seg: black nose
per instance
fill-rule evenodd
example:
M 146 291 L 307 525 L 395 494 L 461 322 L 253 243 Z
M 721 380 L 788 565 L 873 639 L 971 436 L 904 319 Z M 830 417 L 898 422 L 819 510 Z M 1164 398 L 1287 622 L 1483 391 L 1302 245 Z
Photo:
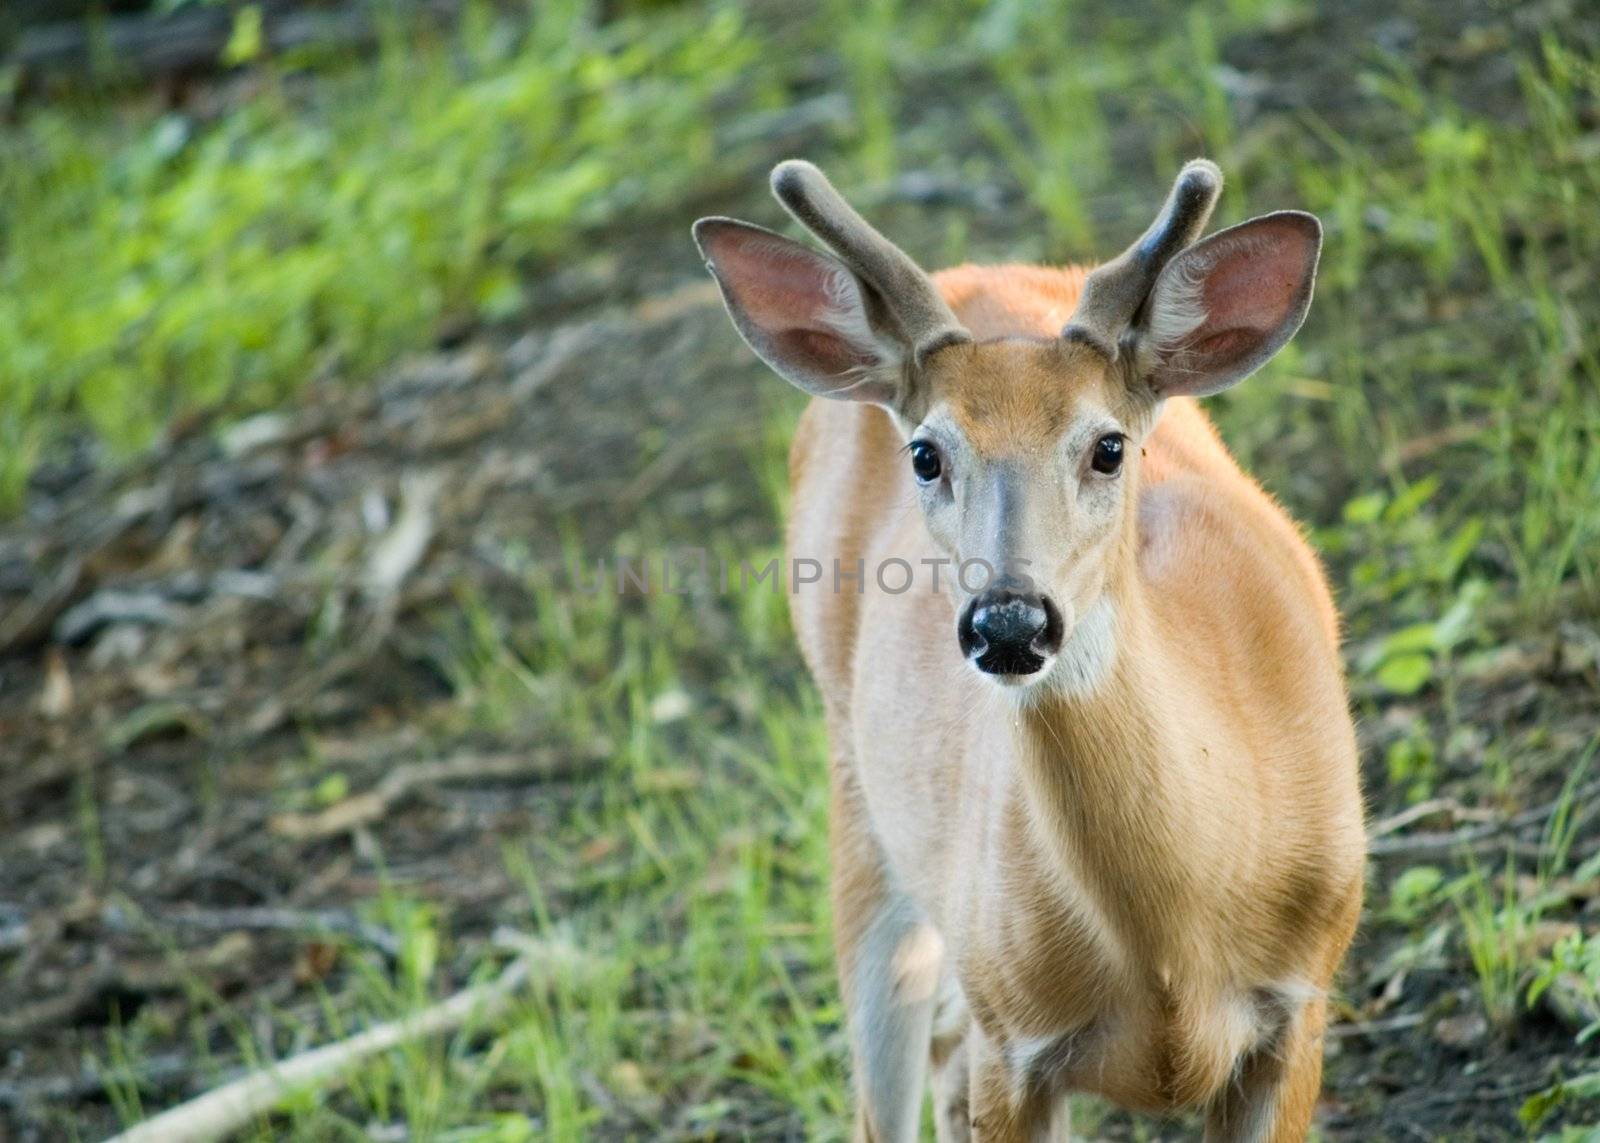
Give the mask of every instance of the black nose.
M 1059 651 L 1062 634 L 1062 623 L 1059 611 L 1047 596 L 1000 587 L 986 590 L 968 602 L 958 622 L 958 638 L 962 651 L 981 671 L 999 675 L 1027 675 L 1041 670 L 1047 657 Z

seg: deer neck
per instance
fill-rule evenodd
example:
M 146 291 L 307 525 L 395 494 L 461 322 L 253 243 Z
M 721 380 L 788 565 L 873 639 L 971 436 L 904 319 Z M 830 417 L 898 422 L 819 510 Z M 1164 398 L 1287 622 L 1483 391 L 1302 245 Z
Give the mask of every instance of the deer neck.
M 1180 909 L 1190 886 L 1186 855 L 1193 847 L 1198 826 L 1195 777 L 1182 769 L 1183 750 L 1174 748 L 1172 717 L 1147 657 L 1156 634 L 1135 576 L 1127 576 L 1108 593 L 1100 614 L 1086 613 L 1064 650 L 1066 674 L 1019 712 L 1012 725 L 1021 792 L 1034 833 L 1074 882 L 1097 897 L 1107 916 L 1120 917 L 1132 935 Z

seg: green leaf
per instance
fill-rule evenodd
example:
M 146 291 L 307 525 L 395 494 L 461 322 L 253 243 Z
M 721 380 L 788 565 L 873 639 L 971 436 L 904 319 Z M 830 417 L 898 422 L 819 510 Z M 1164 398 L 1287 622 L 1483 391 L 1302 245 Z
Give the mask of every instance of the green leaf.
M 249 4 L 235 12 L 231 33 L 222 53 L 222 62 L 228 66 L 237 66 L 251 62 L 260 56 L 264 45 L 262 15 L 259 5 Z
M 1436 580 L 1447 583 L 1453 579 L 1464 563 L 1476 549 L 1484 533 L 1484 524 L 1480 518 L 1474 517 L 1462 524 L 1449 541 L 1444 554 L 1435 566 L 1434 573 Z
M 1534 1127 L 1562 1105 L 1573 1100 L 1593 1099 L 1600 1096 L 1600 1071 L 1583 1074 L 1560 1082 L 1532 1096 L 1524 1102 L 1518 1113 L 1519 1118 L 1525 1126 Z
M 1389 914 L 1408 924 L 1421 918 L 1437 901 L 1444 882 L 1444 874 L 1439 868 L 1432 866 L 1416 866 L 1407 869 L 1396 878 L 1390 887 Z
M 1394 657 L 1407 653 L 1434 650 L 1439 646 L 1437 625 L 1432 623 L 1418 623 L 1400 629 L 1386 636 L 1381 647 L 1385 658 Z
M 480 315 L 489 320 L 503 320 L 516 314 L 525 302 L 525 294 L 518 279 L 509 269 L 501 267 L 491 270 L 478 285 L 475 292 L 476 307 Z
M 1414 484 L 1392 502 L 1384 514 L 1386 521 L 1396 523 L 1406 520 L 1415 515 L 1420 508 L 1439 488 L 1439 479 L 1434 476 L 1429 476 Z
M 1379 490 L 1353 499 L 1344 506 L 1343 517 L 1346 523 L 1357 524 L 1372 523 L 1380 517 L 1387 502 L 1387 496 Z
M 1432 659 L 1426 654 L 1403 654 L 1386 661 L 1377 671 L 1376 680 L 1385 690 L 1398 695 L 1413 695 L 1431 680 L 1433 673 Z
M 1439 868 L 1432 866 L 1415 866 L 1407 869 L 1396 878 L 1391 890 L 1391 895 L 1398 901 L 1414 902 L 1428 898 L 1443 884 L 1444 876 Z
M 343 773 L 336 772 L 326 776 L 318 783 L 313 792 L 313 798 L 319 806 L 330 806 L 345 799 L 349 793 L 349 781 Z
M 1434 626 L 1434 647 L 1438 650 L 1449 650 L 1465 639 L 1469 633 L 1479 606 L 1489 595 L 1489 586 L 1481 580 L 1472 580 L 1463 586 L 1456 601 Z
M 1393 632 L 1364 650 L 1357 663 L 1361 672 L 1371 672 L 1389 660 L 1405 655 L 1433 651 L 1437 646 L 1435 626 L 1429 622 L 1410 625 Z

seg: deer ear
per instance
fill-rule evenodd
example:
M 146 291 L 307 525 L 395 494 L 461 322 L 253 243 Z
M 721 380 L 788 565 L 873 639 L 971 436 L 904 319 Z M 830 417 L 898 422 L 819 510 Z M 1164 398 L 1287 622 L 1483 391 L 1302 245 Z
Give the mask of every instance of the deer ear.
M 705 218 L 694 224 L 693 235 L 718 286 L 734 326 L 753 351 L 783 378 L 811 395 L 893 406 L 901 396 L 908 352 L 884 320 L 884 307 L 872 290 L 838 260 L 760 227 L 724 218 Z
M 1310 303 L 1321 242 L 1321 225 L 1314 216 L 1294 210 L 1266 215 L 1222 231 L 1194 245 L 1174 257 L 1161 272 L 1147 300 L 1139 337 L 1140 355 L 1149 384 L 1160 395 L 1209 395 L 1239 382 L 1276 354 L 1301 326 Z

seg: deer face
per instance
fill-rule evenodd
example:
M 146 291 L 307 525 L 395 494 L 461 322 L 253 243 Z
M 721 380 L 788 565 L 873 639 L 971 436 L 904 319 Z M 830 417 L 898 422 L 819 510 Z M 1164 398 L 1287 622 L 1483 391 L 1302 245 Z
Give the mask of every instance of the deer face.
M 1152 423 L 1153 402 L 1131 393 L 1097 350 L 1079 341 L 1017 339 L 951 345 L 926 362 L 927 410 L 918 420 L 901 424 L 908 441 L 907 460 L 930 536 L 959 571 L 954 580 L 960 599 L 956 638 L 972 666 L 1006 686 L 1047 678 L 1061 646 L 1074 636 L 1079 619 L 1102 605 L 1137 480 L 1138 445 Z
M 1298 328 L 1309 304 L 1321 233 L 1314 217 L 1294 212 L 1270 214 L 1196 242 L 1222 186 L 1216 168 L 1199 160 L 1184 168 L 1158 220 L 1129 251 L 1089 275 L 1073 317 L 1059 336 L 973 341 L 924 272 L 853 212 L 813 166 L 789 161 L 774 171 L 774 190 L 793 215 L 840 254 L 836 259 L 759 228 L 725 219 L 701 219 L 694 231 L 737 329 L 754 350 L 783 377 L 814 396 L 879 404 L 894 418 L 906 442 L 905 458 L 931 538 L 957 565 L 961 603 L 955 636 L 972 667 L 1004 686 L 1044 683 L 1080 634 L 1103 650 L 1114 626 L 1113 574 L 1134 549 L 1139 449 L 1167 396 L 1210 394 L 1234 384 L 1270 358 Z

